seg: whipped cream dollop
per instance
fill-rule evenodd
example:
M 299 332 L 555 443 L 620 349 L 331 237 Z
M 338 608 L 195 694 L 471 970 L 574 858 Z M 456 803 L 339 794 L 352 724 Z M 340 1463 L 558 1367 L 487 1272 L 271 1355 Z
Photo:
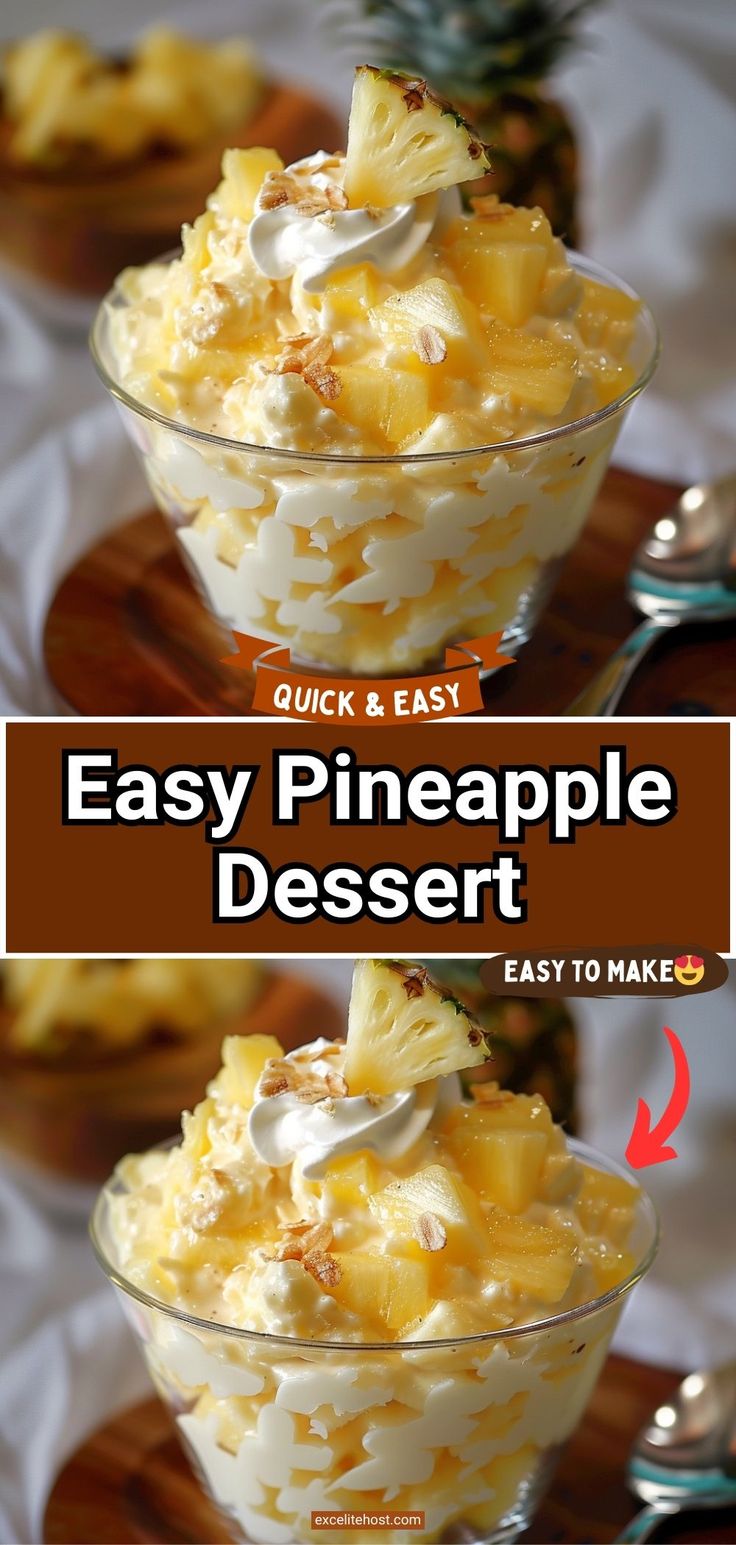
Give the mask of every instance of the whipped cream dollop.
M 325 207 L 320 213 L 313 212 L 323 194 L 342 189 L 344 158 L 320 152 L 290 165 L 283 174 L 269 172 L 259 193 L 248 234 L 249 251 L 256 266 L 268 279 L 283 280 L 296 275 L 304 291 L 318 294 L 336 272 L 367 262 L 388 273 L 403 269 L 421 250 L 429 238 L 460 207 L 456 188 L 445 194 L 431 193 L 412 201 L 385 209 Z M 292 190 L 287 203 L 272 204 L 273 193 L 285 176 Z
M 460 1100 L 460 1083 L 455 1075 L 448 1078 L 430 1080 L 408 1090 L 383 1096 L 328 1096 L 312 1104 L 299 1095 L 298 1089 L 268 1095 L 260 1093 L 264 1078 L 260 1079 L 248 1124 L 251 1143 L 260 1159 L 274 1169 L 295 1163 L 306 1180 L 320 1179 L 334 1158 L 369 1148 L 388 1163 L 406 1154 L 424 1133 L 436 1112 Z M 335 1045 L 322 1037 L 309 1045 L 310 1059 L 305 1063 L 303 1048 L 288 1054 L 285 1060 L 313 1080 L 325 1079 L 341 1071 L 345 1052 L 335 1055 Z

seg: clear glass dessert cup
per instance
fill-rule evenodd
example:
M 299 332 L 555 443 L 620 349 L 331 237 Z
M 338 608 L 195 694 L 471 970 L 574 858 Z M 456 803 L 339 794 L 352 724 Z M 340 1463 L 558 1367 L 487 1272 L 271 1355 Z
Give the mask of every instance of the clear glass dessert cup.
M 227 628 L 290 646 L 293 660 L 339 676 L 389 676 L 429 670 L 443 663 L 445 646 L 500 631 L 503 651 L 512 655 L 529 639 L 566 556 L 578 537 L 604 475 L 626 409 L 652 377 L 658 353 L 657 326 L 645 305 L 638 314 L 629 361 L 636 378 L 617 400 L 585 416 L 526 437 L 467 450 L 379 456 L 333 455 L 246 444 L 176 423 L 132 397 L 119 383 L 110 336 L 110 312 L 128 304 L 115 288 L 100 308 L 91 336 L 92 356 L 101 378 L 113 396 L 141 458 L 155 499 L 175 535 L 180 553 L 209 611 Z M 573 254 L 569 258 L 579 273 L 633 296 L 629 288 L 592 262 Z
M 239 1540 L 261 1545 L 303 1545 L 310 1541 L 463 1541 L 486 1545 L 515 1539 L 529 1524 L 554 1471 L 560 1452 L 579 1422 L 600 1371 L 626 1296 L 652 1265 L 659 1229 L 654 1205 L 642 1191 L 626 1245 L 637 1264 L 618 1286 L 588 1303 L 528 1324 L 450 1340 L 357 1344 L 311 1341 L 243 1330 L 201 1319 L 156 1300 L 129 1280 L 119 1266 L 110 1219 L 111 1203 L 124 1187 L 114 1176 L 98 1199 L 90 1228 L 95 1251 L 139 1340 L 156 1389 L 170 1412 L 185 1450 L 202 1485 Z M 349 1531 L 313 1527 L 312 1513 L 382 1514 L 423 1513 L 423 1527 L 409 1531 L 349 1527 Z M 570 1141 L 571 1151 L 601 1171 L 631 1179 L 628 1172 L 580 1142 Z

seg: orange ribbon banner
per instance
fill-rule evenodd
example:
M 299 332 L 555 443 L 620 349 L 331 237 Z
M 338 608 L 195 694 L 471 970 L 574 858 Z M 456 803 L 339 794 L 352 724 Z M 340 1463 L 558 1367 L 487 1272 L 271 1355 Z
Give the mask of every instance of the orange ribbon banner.
M 408 722 L 428 722 L 473 713 L 483 708 L 480 672 L 515 663 L 513 657 L 497 652 L 502 635 L 500 631 L 446 648 L 444 670 L 415 676 L 383 678 L 338 677 L 292 669 L 289 648 L 250 635 L 235 633 L 237 653 L 224 657 L 224 663 L 253 675 L 255 679 L 253 710 L 267 715 L 322 723 L 348 722 L 357 725 L 381 724 L 398 725 Z

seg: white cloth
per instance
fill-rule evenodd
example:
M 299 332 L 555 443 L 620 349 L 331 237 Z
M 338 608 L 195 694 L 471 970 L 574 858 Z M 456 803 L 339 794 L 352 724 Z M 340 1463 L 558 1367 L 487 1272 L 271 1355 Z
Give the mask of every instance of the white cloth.
M 731 169 L 736 159 L 736 112 L 734 101 L 736 27 L 732 0 L 622 0 L 594 8 L 583 30 L 588 43 L 561 68 L 556 86 L 579 122 L 583 149 L 584 227 L 590 253 L 645 293 L 660 321 L 664 340 L 662 363 L 654 385 L 632 411 L 620 438 L 617 459 L 644 472 L 686 482 L 731 470 L 735 463 L 736 380 L 733 339 L 735 189 Z M 0 712 L 49 713 L 60 709 L 44 675 L 41 642 L 43 619 L 60 578 L 85 548 L 146 500 L 142 485 L 111 409 L 107 412 L 80 333 L 61 337 L 40 320 L 49 310 L 26 298 L 24 311 L 11 303 L 8 285 L 0 285 Z M 156 13 L 208 34 L 246 28 L 276 73 L 301 79 L 344 108 L 350 95 L 350 61 L 334 45 L 330 29 L 317 26 L 315 0 L 209 0 L 157 0 Z M 126 6 L 101 6 L 94 0 L 65 0 L 63 23 L 87 30 L 104 45 L 120 43 L 151 19 L 150 0 L 126 0 Z M 52 0 L 3 0 L 0 39 L 60 18 Z
M 649 1277 L 632 1294 L 616 1339 L 616 1349 L 646 1361 L 687 1370 L 733 1358 L 736 1341 L 736 1246 L 732 1192 L 736 1139 L 733 1120 L 733 1029 L 736 1000 L 736 966 L 729 984 L 716 995 L 666 1003 L 579 1000 L 572 1005 L 582 1033 L 584 1137 L 614 1158 L 622 1161 L 639 1095 L 647 1099 L 656 1118 L 665 1108 L 672 1086 L 672 1059 L 661 1025 L 670 1024 L 683 1041 L 691 1064 L 692 1092 L 689 1110 L 674 1141 L 679 1158 L 641 1175 L 660 1210 L 663 1230 L 661 1252 Z M 39 1541 L 46 1496 L 60 1467 L 83 1439 L 118 1410 L 150 1393 L 148 1381 L 113 1293 L 93 1259 L 81 1219 L 92 1198 L 60 1184 L 31 1183 L 5 1161 L 0 1170 L 0 1540 L 7 1545 Z M 289 968 L 320 981 L 346 1007 L 352 967 L 346 961 L 300 961 Z

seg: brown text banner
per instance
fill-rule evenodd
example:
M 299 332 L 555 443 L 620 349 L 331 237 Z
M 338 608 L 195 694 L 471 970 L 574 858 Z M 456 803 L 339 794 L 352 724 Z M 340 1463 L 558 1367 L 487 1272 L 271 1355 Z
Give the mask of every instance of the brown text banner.
M 332 729 L 316 725 L 257 721 L 78 723 L 66 721 L 12 723 L 7 727 L 7 948 L 10 953 L 389 953 L 403 955 L 645 945 L 653 939 L 695 939 L 717 951 L 729 950 L 729 733 L 727 724 L 458 722 L 416 727 Z

